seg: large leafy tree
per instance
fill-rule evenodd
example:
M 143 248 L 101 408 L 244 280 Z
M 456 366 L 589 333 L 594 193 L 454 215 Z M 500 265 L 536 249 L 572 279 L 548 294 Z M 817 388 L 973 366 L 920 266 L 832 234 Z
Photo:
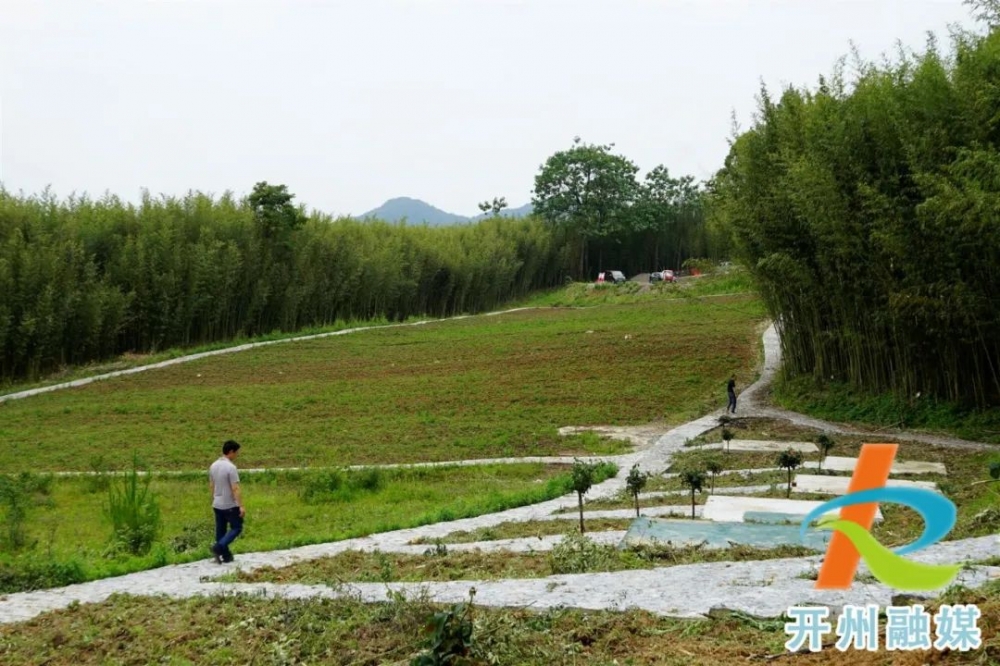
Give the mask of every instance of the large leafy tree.
M 598 241 L 598 263 L 602 258 L 600 242 L 619 239 L 628 229 L 629 212 L 638 195 L 637 166 L 626 157 L 612 153 L 613 144 L 605 145 L 585 144 L 577 137 L 572 148 L 555 153 L 544 163 L 536 177 L 532 202 L 536 213 L 552 224 L 568 232 L 570 237 L 576 241 L 578 250 L 578 277 L 583 278 L 588 275 L 589 262 L 588 251 L 591 244 Z

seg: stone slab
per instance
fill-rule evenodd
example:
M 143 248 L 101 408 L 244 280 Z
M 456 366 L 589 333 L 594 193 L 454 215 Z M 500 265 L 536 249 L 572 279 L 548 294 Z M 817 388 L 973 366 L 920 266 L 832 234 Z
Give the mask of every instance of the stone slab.
M 780 453 L 790 448 L 803 453 L 818 453 L 819 449 L 815 444 L 808 442 L 796 442 L 753 440 L 742 440 L 732 439 L 729 444 L 728 450 L 732 451 L 753 452 L 769 452 Z M 725 442 L 714 443 L 689 447 L 695 449 L 726 450 Z
M 764 498 L 712 495 L 703 506 L 702 513 L 702 519 L 720 522 L 745 522 L 747 514 L 771 513 L 786 514 L 803 517 L 824 502 L 776 498 Z M 883 520 L 880 508 L 876 514 L 876 521 Z M 835 509 L 828 513 L 838 514 L 840 509 Z
M 844 476 L 810 475 L 795 475 L 793 482 L 793 492 L 804 493 L 815 493 L 835 495 L 842 495 L 847 494 L 851 478 Z M 937 492 L 937 486 L 933 482 L 890 479 L 886 483 L 886 487 L 916 487 Z
M 799 527 L 795 525 L 710 522 L 638 518 L 631 524 L 622 541 L 623 546 L 661 545 L 690 546 L 702 544 L 707 549 L 726 549 L 735 544 L 764 548 L 786 545 L 803 545 L 819 552 L 826 550 L 831 534 L 827 531 L 809 531 L 804 541 L 800 538 Z
M 897 461 L 892 464 L 891 474 L 936 474 L 947 475 L 946 467 L 943 463 L 919 461 Z M 853 472 L 858 460 L 857 458 L 847 457 L 828 456 L 823 462 L 822 469 L 844 472 Z

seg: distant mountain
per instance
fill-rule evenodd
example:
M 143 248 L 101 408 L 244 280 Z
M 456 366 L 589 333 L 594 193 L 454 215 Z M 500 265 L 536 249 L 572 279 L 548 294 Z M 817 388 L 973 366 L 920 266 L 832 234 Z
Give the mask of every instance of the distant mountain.
M 446 212 L 420 200 L 406 197 L 400 197 L 389 200 L 377 208 L 358 216 L 361 219 L 378 219 L 390 222 L 396 222 L 405 218 L 409 223 L 421 224 L 425 222 L 432 226 L 443 226 L 475 222 L 490 216 L 481 214 L 474 217 L 468 217 Z M 518 218 L 530 215 L 533 209 L 530 203 L 515 209 L 505 209 L 501 212 L 501 216 Z

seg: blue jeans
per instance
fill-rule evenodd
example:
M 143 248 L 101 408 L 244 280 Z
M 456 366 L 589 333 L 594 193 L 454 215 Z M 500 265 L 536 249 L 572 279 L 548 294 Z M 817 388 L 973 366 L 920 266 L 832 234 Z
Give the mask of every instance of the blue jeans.
M 225 561 L 233 561 L 233 556 L 228 546 L 241 534 L 243 527 L 243 519 L 240 515 L 240 510 L 238 506 L 230 509 L 218 509 L 213 507 L 216 523 L 216 545 Z
M 729 404 L 726 411 L 731 411 L 732 413 L 736 413 L 736 403 L 737 401 L 735 393 L 731 392 L 728 393 L 729 399 Z

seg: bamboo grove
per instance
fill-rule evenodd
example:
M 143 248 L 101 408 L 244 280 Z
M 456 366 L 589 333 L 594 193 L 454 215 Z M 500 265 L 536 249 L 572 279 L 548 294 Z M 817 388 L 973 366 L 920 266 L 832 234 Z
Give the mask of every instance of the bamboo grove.
M 18 197 L 0 189 L 0 379 L 35 378 L 62 366 L 103 359 L 125 352 L 147 352 L 346 321 L 378 318 L 401 320 L 414 315 L 440 316 L 486 310 L 534 289 L 558 283 L 562 276 L 558 238 L 538 220 L 489 219 L 473 226 L 430 228 L 306 215 L 283 187 L 260 183 L 245 201 L 194 194 L 181 198 L 145 198 L 135 206 L 110 196 L 96 202 L 83 197 L 59 201 L 48 194 Z
M 875 65 L 855 59 L 853 85 L 845 84 L 845 61 L 813 91 L 787 88 L 776 102 L 763 90 L 754 126 L 734 139 L 728 160 L 711 185 L 711 213 L 732 231 L 737 257 L 751 269 L 780 330 L 788 372 L 822 380 L 835 379 L 871 393 L 893 392 L 909 401 L 920 395 L 979 407 L 1000 403 L 1000 29 L 986 34 L 955 33 L 949 56 L 931 38 L 925 51 Z

